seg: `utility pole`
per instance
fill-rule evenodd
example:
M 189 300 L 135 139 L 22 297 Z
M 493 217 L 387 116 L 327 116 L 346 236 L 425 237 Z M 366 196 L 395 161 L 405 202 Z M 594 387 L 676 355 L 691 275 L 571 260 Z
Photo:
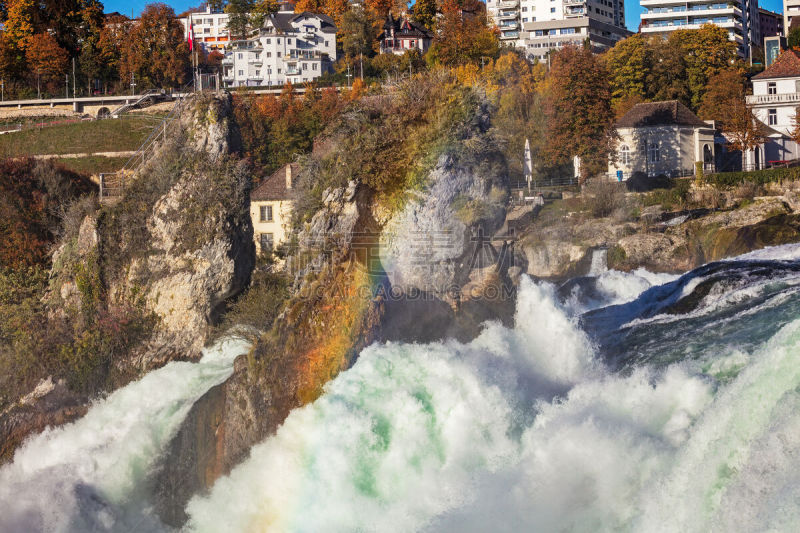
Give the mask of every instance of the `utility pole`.
M 4 80 L 0 80 L 0 101 L 4 101 Z
M 76 98 L 76 65 L 74 56 L 72 59 L 73 75 L 73 98 Z
M 40 99 L 41 99 L 40 87 L 40 69 L 41 68 L 37 67 L 37 98 Z
M 69 98 L 69 91 L 68 93 L 69 85 L 69 73 L 65 74 L 65 98 Z
M 363 52 L 361 52 L 360 55 L 360 76 L 363 82 L 364 77 L 363 68 Z
M 348 81 L 348 86 L 351 87 L 350 81 L 351 77 L 350 70 L 350 66 L 348 62 L 347 68 L 347 72 L 346 76 Z
M 132 96 L 136 93 L 134 93 L 136 83 L 135 82 L 135 76 L 134 72 L 131 72 L 131 84 L 130 82 L 131 90 L 131 94 Z

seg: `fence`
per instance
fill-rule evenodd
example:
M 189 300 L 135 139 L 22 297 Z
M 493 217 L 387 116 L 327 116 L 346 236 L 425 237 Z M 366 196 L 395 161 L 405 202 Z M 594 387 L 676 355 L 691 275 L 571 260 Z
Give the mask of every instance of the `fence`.
M 121 197 L 124 192 L 126 183 L 138 168 L 142 165 L 161 143 L 166 140 L 169 127 L 180 114 L 186 102 L 194 93 L 190 93 L 179 98 L 166 117 L 155 127 L 133 155 L 125 164 L 122 169 L 115 173 L 101 174 L 100 181 L 99 198 L 101 202 L 114 198 Z

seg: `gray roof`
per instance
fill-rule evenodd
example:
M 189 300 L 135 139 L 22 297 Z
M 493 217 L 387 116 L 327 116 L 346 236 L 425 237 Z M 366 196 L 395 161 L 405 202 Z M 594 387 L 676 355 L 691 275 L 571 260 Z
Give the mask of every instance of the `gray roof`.
M 323 14 L 313 13 L 306 11 L 300 13 L 296 13 L 283 11 L 278 13 L 270 14 L 269 19 L 275 28 L 284 32 L 293 32 L 295 29 L 291 23 L 305 16 L 316 18 L 321 21 L 321 31 L 325 33 L 336 34 L 336 28 L 333 19 Z
M 696 116 L 691 110 L 677 100 L 654 102 L 637 104 L 615 123 L 617 128 L 630 128 L 665 125 L 680 125 L 700 127 L 708 127 L 709 125 Z

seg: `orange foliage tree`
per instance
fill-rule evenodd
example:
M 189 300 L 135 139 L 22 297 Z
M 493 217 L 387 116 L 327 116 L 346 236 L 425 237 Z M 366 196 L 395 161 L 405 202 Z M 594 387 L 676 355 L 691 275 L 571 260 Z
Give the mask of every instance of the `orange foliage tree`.
M 441 7 L 442 15 L 437 24 L 437 30 L 430 54 L 429 60 L 450 66 L 471 62 L 478 63 L 497 57 L 500 47 L 497 31 L 487 25 L 485 8 L 481 2 L 472 3 L 468 6 L 459 4 L 458 0 L 444 0 Z
M 581 157 L 581 179 L 585 181 L 590 175 L 601 172 L 606 168 L 615 136 L 612 126 L 614 116 L 611 105 L 611 92 L 608 74 L 605 67 L 587 47 L 567 46 L 553 55 L 550 71 L 544 83 L 544 103 L 549 141 L 546 153 L 552 164 L 567 163 L 575 156 Z
M 51 92 L 55 92 L 62 81 L 67 69 L 68 56 L 67 51 L 60 47 L 53 36 L 48 33 L 41 33 L 35 35 L 29 40 L 25 55 L 31 76 L 39 78 L 44 86 Z

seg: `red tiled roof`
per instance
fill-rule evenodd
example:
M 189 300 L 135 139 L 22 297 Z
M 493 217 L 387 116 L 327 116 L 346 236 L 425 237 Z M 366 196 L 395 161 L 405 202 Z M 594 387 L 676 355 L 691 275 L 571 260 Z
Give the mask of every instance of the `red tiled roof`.
M 800 53 L 793 49 L 789 49 L 782 52 L 778 57 L 773 64 L 764 71 L 752 77 L 752 79 L 765 79 L 795 77 L 800 77 Z
M 294 184 L 299 170 L 299 164 L 292 163 L 285 165 L 263 181 L 252 191 L 250 197 L 252 201 L 268 201 L 287 200 L 292 198 L 292 190 L 286 187 L 286 174 L 287 168 L 291 166 L 292 180 Z
M 709 125 L 700 119 L 689 109 L 677 100 L 642 103 L 636 105 L 617 121 L 616 128 L 626 127 L 630 128 L 663 125 L 681 125 L 703 127 Z

